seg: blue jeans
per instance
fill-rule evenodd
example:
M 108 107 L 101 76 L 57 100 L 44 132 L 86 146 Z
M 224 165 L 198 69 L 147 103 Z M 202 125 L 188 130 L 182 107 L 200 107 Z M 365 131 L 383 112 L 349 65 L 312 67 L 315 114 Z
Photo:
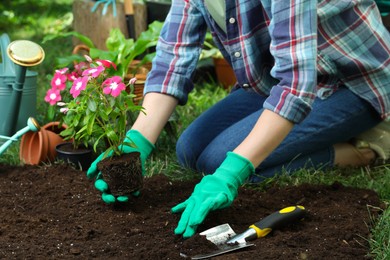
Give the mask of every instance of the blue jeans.
M 360 133 L 373 127 L 381 121 L 380 117 L 371 105 L 342 86 L 338 91 L 324 100 L 318 98 L 314 101 L 311 112 L 301 124 L 296 124 L 282 143 L 264 160 L 250 179 L 253 182 L 259 182 L 267 178 L 283 172 L 291 172 L 303 168 L 312 168 L 319 169 L 334 166 L 334 151 L 333 144 L 347 141 Z M 241 89 L 237 89 L 202 114 L 195 120 L 190 125 L 183 133 L 177 142 L 176 149 L 178 160 L 181 165 L 208 174 L 213 173 L 226 157 L 226 153 L 233 150 L 240 144 L 253 128 L 263 110 L 263 104 L 266 98 L 255 93 L 245 91 Z

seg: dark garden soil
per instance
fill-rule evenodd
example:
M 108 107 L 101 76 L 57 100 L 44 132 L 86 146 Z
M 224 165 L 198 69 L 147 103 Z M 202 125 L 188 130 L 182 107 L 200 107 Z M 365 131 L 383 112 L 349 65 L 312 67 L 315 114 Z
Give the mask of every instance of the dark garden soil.
M 117 156 L 101 160 L 97 165 L 99 170 L 102 174 L 103 178 L 108 185 L 110 189 L 110 193 L 115 196 L 124 195 L 130 195 L 134 192 L 142 188 L 143 182 L 142 169 L 140 157 L 140 153 L 136 152 L 131 152 L 133 153 L 124 154 L 121 156 Z
M 174 235 L 173 231 L 176 226 L 180 216 L 170 213 L 170 208 L 188 197 L 197 181 L 173 182 L 162 175 L 146 178 L 139 197 L 131 199 L 127 206 L 117 207 L 106 205 L 101 201 L 99 192 L 93 188 L 93 181 L 87 179 L 84 172 L 77 171 L 66 165 L 55 164 L 48 166 L 31 166 L 15 167 L 0 165 L 0 259 L 67 259 L 71 258 L 88 259 L 183 259 L 180 254 L 194 255 L 208 252 L 214 248 L 203 238 L 198 235 L 186 240 Z M 264 192 L 242 187 L 234 204 L 229 208 L 211 213 L 198 231 L 202 231 L 213 226 L 228 222 L 236 232 L 242 232 L 252 223 L 281 208 L 291 205 L 300 204 L 306 206 L 307 214 L 304 220 L 273 232 L 267 237 L 255 240 L 255 246 L 218 257 L 215 259 L 367 259 L 369 251 L 368 241 L 371 218 L 377 215 L 376 209 L 381 204 L 376 193 L 370 190 L 349 188 L 336 183 L 330 186 L 302 185 L 297 187 L 271 188 Z

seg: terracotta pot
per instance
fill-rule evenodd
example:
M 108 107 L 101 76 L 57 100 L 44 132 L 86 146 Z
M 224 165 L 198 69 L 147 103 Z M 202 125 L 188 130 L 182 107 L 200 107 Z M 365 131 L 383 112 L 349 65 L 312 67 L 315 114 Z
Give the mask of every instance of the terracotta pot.
M 19 156 L 21 161 L 22 161 L 26 164 L 37 165 L 43 162 L 50 162 L 54 161 L 57 155 L 55 148 L 57 144 L 64 142 L 63 138 L 59 134 L 62 130 L 66 129 L 66 125 L 59 126 L 59 122 L 51 122 L 41 127 L 41 128 L 38 132 L 34 132 L 30 131 L 23 135 L 21 139 Z
M 230 65 L 225 59 L 221 58 L 213 58 L 213 61 L 218 81 L 222 84 L 225 89 L 227 89 L 235 84 L 237 80 L 236 79 L 234 72 Z
M 58 159 L 70 164 L 73 164 L 76 168 L 84 171 L 88 169 L 93 161 L 93 150 L 89 148 L 84 147 L 80 147 L 76 149 L 74 147 L 72 142 L 62 142 L 56 146 L 57 157 Z

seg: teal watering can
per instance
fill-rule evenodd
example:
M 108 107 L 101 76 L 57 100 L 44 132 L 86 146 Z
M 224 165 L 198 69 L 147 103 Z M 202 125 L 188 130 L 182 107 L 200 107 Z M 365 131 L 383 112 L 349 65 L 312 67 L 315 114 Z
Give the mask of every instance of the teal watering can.
M 35 119 L 31 118 L 36 115 L 36 99 L 37 73 L 32 71 L 27 70 L 27 67 L 38 65 L 44 60 L 44 51 L 38 44 L 25 40 L 21 40 L 10 42 L 9 38 L 7 34 L 0 35 L 0 43 L 2 63 L 0 65 L 0 138 L 9 140 L 3 144 L 0 140 L 0 154 L 7 148 L 12 141 L 15 141 L 26 132 L 31 130 L 34 131 L 39 131 L 39 126 Z

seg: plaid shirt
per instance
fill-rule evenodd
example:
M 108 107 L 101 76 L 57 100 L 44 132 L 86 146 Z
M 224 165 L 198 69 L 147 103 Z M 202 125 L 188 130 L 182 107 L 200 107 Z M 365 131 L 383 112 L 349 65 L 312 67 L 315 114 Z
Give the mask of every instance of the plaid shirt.
M 268 0 L 253 1 L 247 0 L 226 1 L 226 21 L 227 33 L 220 29 L 205 8 L 203 0 L 173 0 L 172 7 L 164 25 L 157 48 L 157 55 L 153 62 L 153 68 L 146 83 L 145 93 L 156 92 L 172 95 L 179 99 L 179 104 L 185 104 L 189 93 L 193 87 L 191 78 L 197 64 L 207 27 L 209 28 L 217 45 L 234 69 L 238 81 L 237 86 L 268 96 L 264 107 L 296 123 L 301 122 L 311 110 L 311 105 L 315 97 L 326 99 L 340 86 L 345 86 L 372 105 L 383 118 L 390 118 L 390 35 L 381 22 L 381 18 L 375 2 L 371 0 Z

